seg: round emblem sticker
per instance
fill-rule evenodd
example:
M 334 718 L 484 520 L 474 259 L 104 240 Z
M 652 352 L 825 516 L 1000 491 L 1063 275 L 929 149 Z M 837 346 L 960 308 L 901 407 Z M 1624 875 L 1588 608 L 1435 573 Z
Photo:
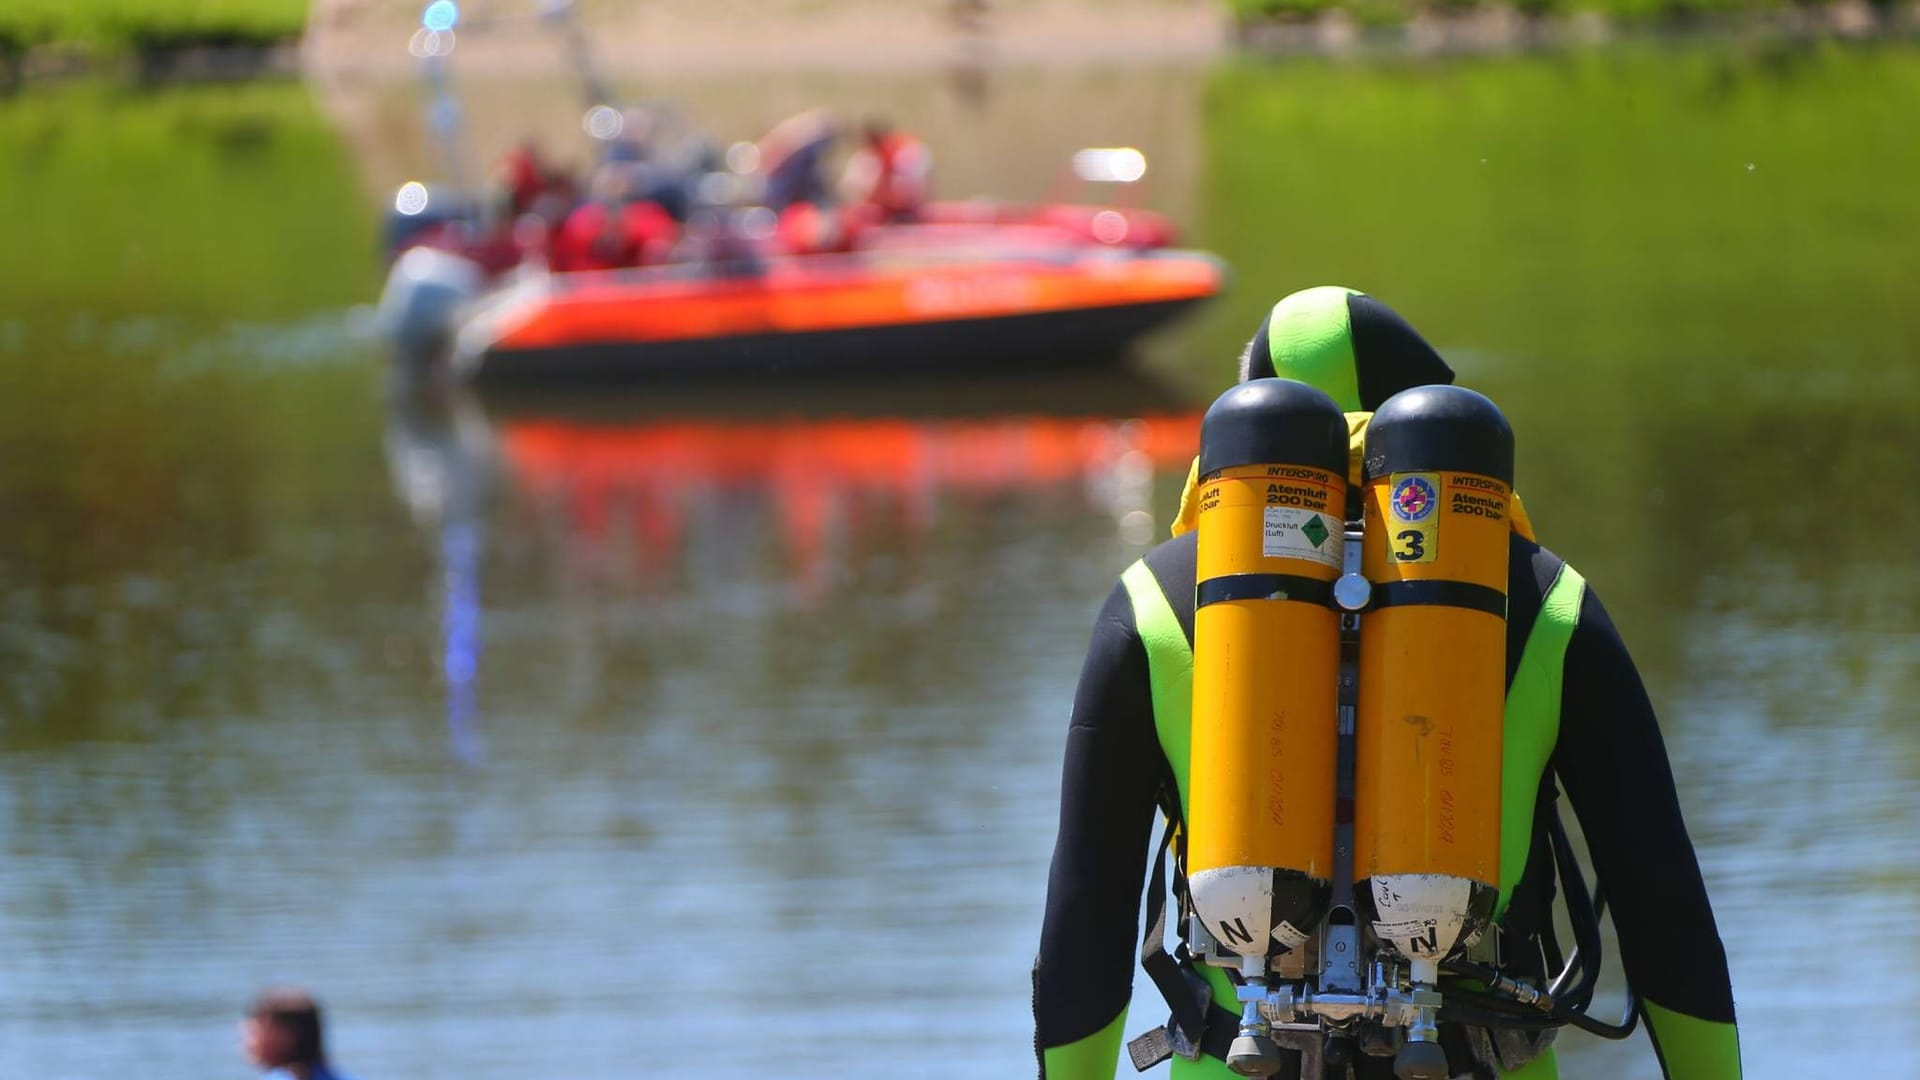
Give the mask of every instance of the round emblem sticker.
M 1433 486 L 1425 477 L 1414 475 L 1398 481 L 1393 489 L 1391 500 L 1395 516 L 1404 522 L 1418 522 L 1430 516 L 1436 503 L 1436 494 Z

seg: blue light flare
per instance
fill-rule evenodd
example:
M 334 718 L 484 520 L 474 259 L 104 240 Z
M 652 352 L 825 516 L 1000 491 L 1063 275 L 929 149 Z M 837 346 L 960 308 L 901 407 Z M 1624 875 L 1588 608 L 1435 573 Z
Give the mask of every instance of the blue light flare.
M 459 19 L 459 7 L 455 0 L 436 0 L 428 5 L 422 15 L 422 24 L 428 31 L 443 32 L 454 29 Z

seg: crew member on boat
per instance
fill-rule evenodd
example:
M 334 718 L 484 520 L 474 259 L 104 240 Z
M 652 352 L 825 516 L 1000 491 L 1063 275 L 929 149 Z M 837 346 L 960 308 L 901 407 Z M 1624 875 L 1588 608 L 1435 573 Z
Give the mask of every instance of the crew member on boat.
M 864 124 L 862 145 L 848 158 L 839 185 L 841 196 L 849 206 L 849 212 L 861 218 L 863 223 L 905 221 L 917 217 L 928 198 L 931 181 L 932 155 L 925 143 L 911 134 L 897 129 L 884 117 L 872 117 Z
M 656 264 L 667 260 L 679 238 L 680 227 L 655 199 L 635 197 L 630 187 L 631 174 L 626 164 L 607 162 L 595 168 L 590 198 L 571 211 L 553 241 L 552 268 L 562 271 L 605 270 Z

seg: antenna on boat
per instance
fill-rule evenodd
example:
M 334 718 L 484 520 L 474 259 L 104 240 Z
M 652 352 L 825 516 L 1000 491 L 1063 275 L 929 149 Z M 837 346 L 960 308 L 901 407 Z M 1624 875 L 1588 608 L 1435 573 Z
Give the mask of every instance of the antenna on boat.
M 427 114 L 427 127 L 441 145 L 447 186 L 463 197 L 470 192 L 469 175 L 461 143 L 461 134 L 464 120 L 461 107 L 452 89 L 448 59 L 456 46 L 455 29 L 462 15 L 457 0 L 433 0 L 423 8 L 419 26 L 409 40 L 409 53 L 420 60 L 424 78 L 431 96 Z
M 572 68 L 580 75 L 587 110 L 598 107 L 618 107 L 616 98 L 609 85 L 601 75 L 585 31 L 575 12 L 575 0 L 542 0 L 540 17 L 561 31 Z

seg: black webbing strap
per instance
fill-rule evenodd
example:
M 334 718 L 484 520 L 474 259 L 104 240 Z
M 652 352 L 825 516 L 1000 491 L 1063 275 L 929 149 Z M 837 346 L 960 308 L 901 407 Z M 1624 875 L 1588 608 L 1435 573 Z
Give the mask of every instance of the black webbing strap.
M 1198 1045 L 1205 1055 L 1225 1061 L 1233 1043 L 1239 1033 L 1241 1018 L 1239 1014 L 1218 1004 L 1209 1007 L 1206 1033 Z M 1288 1052 L 1282 1048 L 1283 1057 Z
M 1141 948 L 1141 964 L 1170 1007 L 1172 1014 L 1170 1021 L 1190 1044 L 1199 1045 L 1208 1026 L 1206 1014 L 1178 960 L 1166 951 L 1164 940 L 1166 923 L 1166 875 L 1167 857 L 1176 829 L 1175 822 L 1168 820 L 1155 858 L 1146 899 L 1146 927 Z
M 1417 579 L 1384 582 L 1374 585 L 1368 610 L 1410 605 L 1455 607 L 1484 612 L 1505 619 L 1508 607 L 1506 594 L 1500 590 L 1467 582 L 1429 579 Z
M 1442 1024 L 1438 1030 L 1440 1043 L 1447 1060 L 1449 1071 L 1453 1077 L 1469 1078 L 1473 1080 L 1497 1080 L 1498 1075 L 1493 1066 L 1479 1058 L 1466 1031 L 1458 1024 Z
M 1504 967 L 1514 958 L 1526 956 L 1537 938 L 1550 938 L 1553 933 L 1552 909 L 1556 894 L 1556 863 L 1550 846 L 1552 825 L 1557 816 L 1558 789 L 1550 769 L 1546 769 L 1536 792 L 1530 849 L 1521 876 L 1510 890 L 1505 916 L 1499 929 Z M 1536 975 L 1540 972 L 1528 970 L 1523 974 Z
M 1333 604 L 1332 582 L 1299 575 L 1263 573 L 1244 573 L 1221 576 L 1199 582 L 1196 588 L 1196 609 L 1220 602 L 1251 600 L 1269 600 L 1296 601 L 1324 607 Z

